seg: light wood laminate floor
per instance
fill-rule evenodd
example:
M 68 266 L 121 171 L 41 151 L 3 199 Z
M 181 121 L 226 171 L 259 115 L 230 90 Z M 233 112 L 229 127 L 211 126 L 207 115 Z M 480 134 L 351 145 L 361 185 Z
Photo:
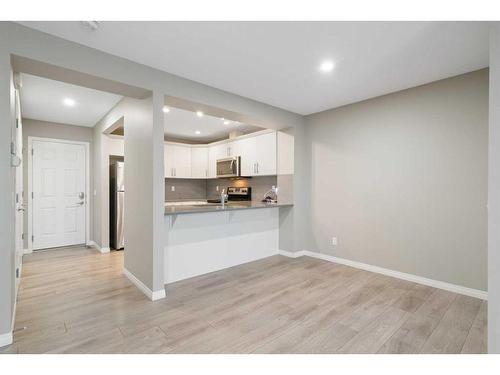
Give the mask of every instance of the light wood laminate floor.
M 486 349 L 486 302 L 476 299 L 308 257 L 290 259 L 280 255 L 168 285 L 166 299 L 154 302 L 149 301 L 122 274 L 123 252 L 101 254 L 91 249 L 74 247 L 35 253 L 25 256 L 18 301 L 13 345 L 0 349 L 3 353 L 484 353 Z

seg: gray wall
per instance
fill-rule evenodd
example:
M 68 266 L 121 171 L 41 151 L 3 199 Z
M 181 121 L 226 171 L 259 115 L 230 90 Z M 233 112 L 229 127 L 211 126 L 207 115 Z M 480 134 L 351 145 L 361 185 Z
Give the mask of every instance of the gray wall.
M 481 290 L 487 290 L 487 217 L 488 95 L 488 69 L 478 71 L 306 117 L 310 173 L 310 205 L 311 231 L 306 249 Z M 338 237 L 338 245 L 334 247 L 330 243 L 332 236 Z
M 91 190 L 89 193 L 88 201 L 90 205 L 90 240 L 93 240 L 92 209 L 93 193 L 92 195 L 93 177 L 93 128 L 48 122 L 30 119 L 23 119 L 23 160 L 28 160 L 28 137 L 36 137 L 51 138 L 74 141 L 89 142 L 89 159 L 90 163 L 89 168 Z M 26 161 L 23 166 L 24 201 L 25 207 L 27 207 L 29 194 L 28 187 L 28 164 Z M 28 233 L 28 217 L 27 212 L 24 216 L 24 234 Z M 28 247 L 28 237 L 26 234 L 24 244 L 24 248 Z
M 500 116 L 500 22 L 492 23 L 490 34 L 490 49 L 489 116 L 489 146 L 488 197 L 488 353 L 500 353 L 500 229 Z
M 5 38 L 3 38 L 3 32 L 0 32 L 0 153 L 3 157 L 0 157 L 0 335 L 11 333 L 11 321 L 14 303 L 15 293 L 15 254 L 14 239 L 15 235 L 14 200 L 14 173 L 15 169 L 10 166 L 10 154 L 11 128 L 15 120 L 14 93 L 14 87 L 12 81 L 12 72 L 10 68 L 10 62 L 9 57 L 6 53 L 1 53 L 4 49 Z

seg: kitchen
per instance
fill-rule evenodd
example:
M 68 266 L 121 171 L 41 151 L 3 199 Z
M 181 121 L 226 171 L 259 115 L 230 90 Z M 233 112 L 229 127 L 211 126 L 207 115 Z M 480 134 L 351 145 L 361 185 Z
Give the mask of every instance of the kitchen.
M 164 149 L 165 187 L 165 284 L 270 256 L 277 253 L 279 246 L 279 214 L 285 215 L 293 205 L 293 159 L 294 139 L 292 130 L 277 131 L 246 124 L 228 117 L 217 117 L 199 111 L 195 112 L 165 106 L 165 144 Z
M 240 121 L 238 116 L 219 109 L 205 107 L 205 112 L 182 109 L 166 104 L 163 108 L 164 120 L 165 229 L 165 284 L 274 255 L 278 252 L 280 215 L 284 218 L 293 205 L 294 149 L 293 129 L 273 130 Z M 122 200 L 119 186 L 114 189 L 116 171 L 124 165 L 122 160 L 111 158 L 110 233 L 111 248 L 122 249 L 126 235 L 123 228 L 124 210 L 114 203 Z M 109 132 L 108 137 L 114 141 L 121 140 L 125 130 L 122 124 Z M 145 289 L 146 294 L 158 298 L 163 298 L 163 293 L 157 294 Z M 133 275 L 125 268 L 124 272 L 134 281 Z

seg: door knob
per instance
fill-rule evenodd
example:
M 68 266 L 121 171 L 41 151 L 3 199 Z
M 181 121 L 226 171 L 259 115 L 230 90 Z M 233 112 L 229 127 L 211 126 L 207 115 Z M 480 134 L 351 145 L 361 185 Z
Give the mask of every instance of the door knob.
M 84 203 L 84 201 L 80 201 L 82 202 L 77 202 L 78 205 L 83 205 Z

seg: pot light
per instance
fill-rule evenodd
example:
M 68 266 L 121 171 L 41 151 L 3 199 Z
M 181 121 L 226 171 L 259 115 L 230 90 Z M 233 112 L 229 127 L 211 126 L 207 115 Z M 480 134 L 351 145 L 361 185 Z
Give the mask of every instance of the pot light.
M 170 111 L 170 109 L 166 106 L 163 107 L 163 112 L 165 113 L 169 113 Z
M 63 101 L 64 105 L 71 107 L 72 107 L 76 104 L 74 99 L 69 98 L 65 98 Z
M 196 129 L 195 134 L 200 135 L 201 133 L 201 131 L 197 130 Z
M 328 73 L 332 71 L 334 69 L 334 65 L 333 61 L 328 60 L 322 62 L 319 68 L 320 71 L 324 73 Z
M 230 121 L 228 120 L 224 120 L 223 124 L 225 125 L 229 125 L 230 123 Z
M 203 115 L 204 115 L 202 111 L 197 111 L 196 114 L 198 117 L 203 117 Z

